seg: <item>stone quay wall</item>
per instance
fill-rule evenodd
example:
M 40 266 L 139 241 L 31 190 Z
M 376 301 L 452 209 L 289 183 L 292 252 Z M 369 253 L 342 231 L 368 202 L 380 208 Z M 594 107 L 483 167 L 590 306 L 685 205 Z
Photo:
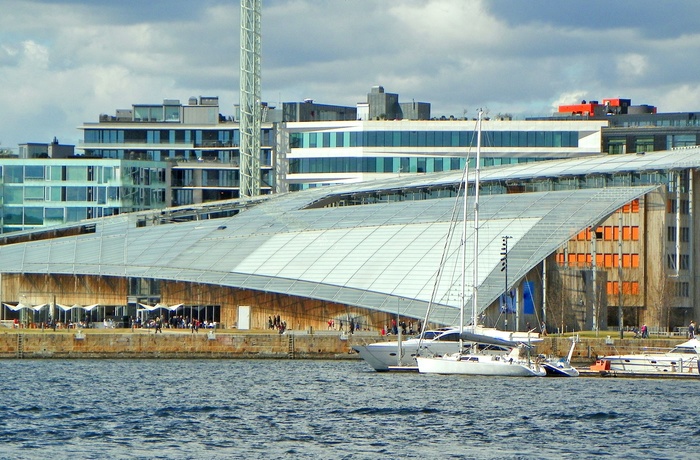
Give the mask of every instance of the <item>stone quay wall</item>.
M 201 330 L 197 333 L 167 330 L 158 334 L 145 330 L 74 330 L 66 331 L 10 329 L 0 332 L 0 359 L 89 358 L 121 358 L 125 359 L 162 358 L 226 358 L 317 359 L 359 359 L 358 355 L 352 350 L 352 345 L 360 345 L 385 340 L 395 340 L 395 337 L 383 337 L 375 333 L 363 332 L 350 335 L 334 331 L 326 331 L 315 333 L 292 331 L 282 334 L 267 332 L 249 332 L 209 331 Z M 595 361 L 596 356 L 638 352 L 642 350 L 667 349 L 687 339 L 661 337 L 646 339 L 579 338 L 572 360 L 576 364 L 588 364 Z M 536 345 L 535 352 L 551 356 L 566 356 L 571 346 L 571 338 L 549 336 Z

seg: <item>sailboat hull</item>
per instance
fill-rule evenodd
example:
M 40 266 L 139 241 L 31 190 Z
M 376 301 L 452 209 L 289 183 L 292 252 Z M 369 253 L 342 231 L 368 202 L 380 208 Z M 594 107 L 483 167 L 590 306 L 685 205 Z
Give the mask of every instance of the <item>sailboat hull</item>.
M 455 375 L 505 376 L 510 377 L 541 377 L 546 375 L 546 371 L 541 367 L 533 363 L 525 363 L 502 358 L 497 356 L 479 355 L 447 355 L 439 357 L 416 357 L 419 373 Z

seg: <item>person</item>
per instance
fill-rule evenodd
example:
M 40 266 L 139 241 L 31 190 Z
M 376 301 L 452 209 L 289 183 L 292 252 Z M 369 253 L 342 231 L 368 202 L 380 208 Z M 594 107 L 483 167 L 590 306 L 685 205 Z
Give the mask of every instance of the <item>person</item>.
M 541 326 L 541 335 L 543 336 L 547 336 L 547 330 L 545 321 L 542 321 Z
M 644 338 L 648 338 L 648 329 L 646 324 L 643 324 L 642 328 L 641 329 L 641 337 Z
M 695 322 L 693 321 L 692 320 L 688 328 L 688 333 L 689 339 L 691 339 L 695 338 Z
M 159 315 L 156 319 L 155 324 L 155 333 L 161 332 L 162 335 L 162 320 L 160 316 Z

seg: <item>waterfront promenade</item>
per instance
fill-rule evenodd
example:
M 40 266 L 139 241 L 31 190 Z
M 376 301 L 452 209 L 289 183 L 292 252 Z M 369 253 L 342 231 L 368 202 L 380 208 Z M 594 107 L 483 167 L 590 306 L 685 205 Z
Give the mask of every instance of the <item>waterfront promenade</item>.
M 189 329 L 165 329 L 157 334 L 153 329 L 62 329 L 55 331 L 51 329 L 19 329 L 2 327 L 0 331 L 0 359 L 65 358 L 258 358 L 283 359 L 360 359 L 351 346 L 386 340 L 395 340 L 395 337 L 383 337 L 376 332 L 362 331 L 348 334 L 337 331 L 301 331 L 289 330 L 283 334 L 267 330 L 253 330 L 243 331 L 232 329 L 218 330 L 202 329 L 194 333 Z M 686 340 L 684 337 L 653 336 L 647 339 L 633 338 L 631 332 L 622 339 L 614 335 L 585 333 L 581 335 L 572 360 L 576 365 L 589 365 L 600 355 L 634 352 L 644 349 L 667 349 Z M 571 338 L 549 335 L 537 344 L 536 352 L 548 355 L 563 356 L 568 353 Z

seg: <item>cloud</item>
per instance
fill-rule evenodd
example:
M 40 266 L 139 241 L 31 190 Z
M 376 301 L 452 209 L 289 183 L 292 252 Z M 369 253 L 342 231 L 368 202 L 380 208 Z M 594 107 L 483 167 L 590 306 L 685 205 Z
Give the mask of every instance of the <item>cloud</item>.
M 265 0 L 262 13 L 262 96 L 271 103 L 312 98 L 321 103 L 351 105 L 364 100 L 372 85 L 383 85 L 388 92 L 399 93 L 401 101 L 431 102 L 433 115 L 458 115 L 487 106 L 491 112 L 507 112 L 519 117 L 550 114 L 557 101 L 622 97 L 658 106 L 662 110 L 695 110 L 697 106 L 697 80 L 700 45 L 698 26 L 700 2 L 677 0 L 670 9 L 649 0 L 611 2 L 592 0 L 583 8 L 574 3 L 551 0 L 464 1 L 460 0 L 376 0 L 321 2 L 309 0 Z M 0 112 L 0 141 L 10 148 L 25 142 L 47 142 L 55 136 L 76 143 L 82 135 L 77 126 L 98 120 L 99 115 L 137 104 L 202 95 L 219 96 L 225 115 L 238 101 L 240 4 L 229 0 L 123 0 L 4 0 L 0 24 L 0 93 L 6 109 Z

